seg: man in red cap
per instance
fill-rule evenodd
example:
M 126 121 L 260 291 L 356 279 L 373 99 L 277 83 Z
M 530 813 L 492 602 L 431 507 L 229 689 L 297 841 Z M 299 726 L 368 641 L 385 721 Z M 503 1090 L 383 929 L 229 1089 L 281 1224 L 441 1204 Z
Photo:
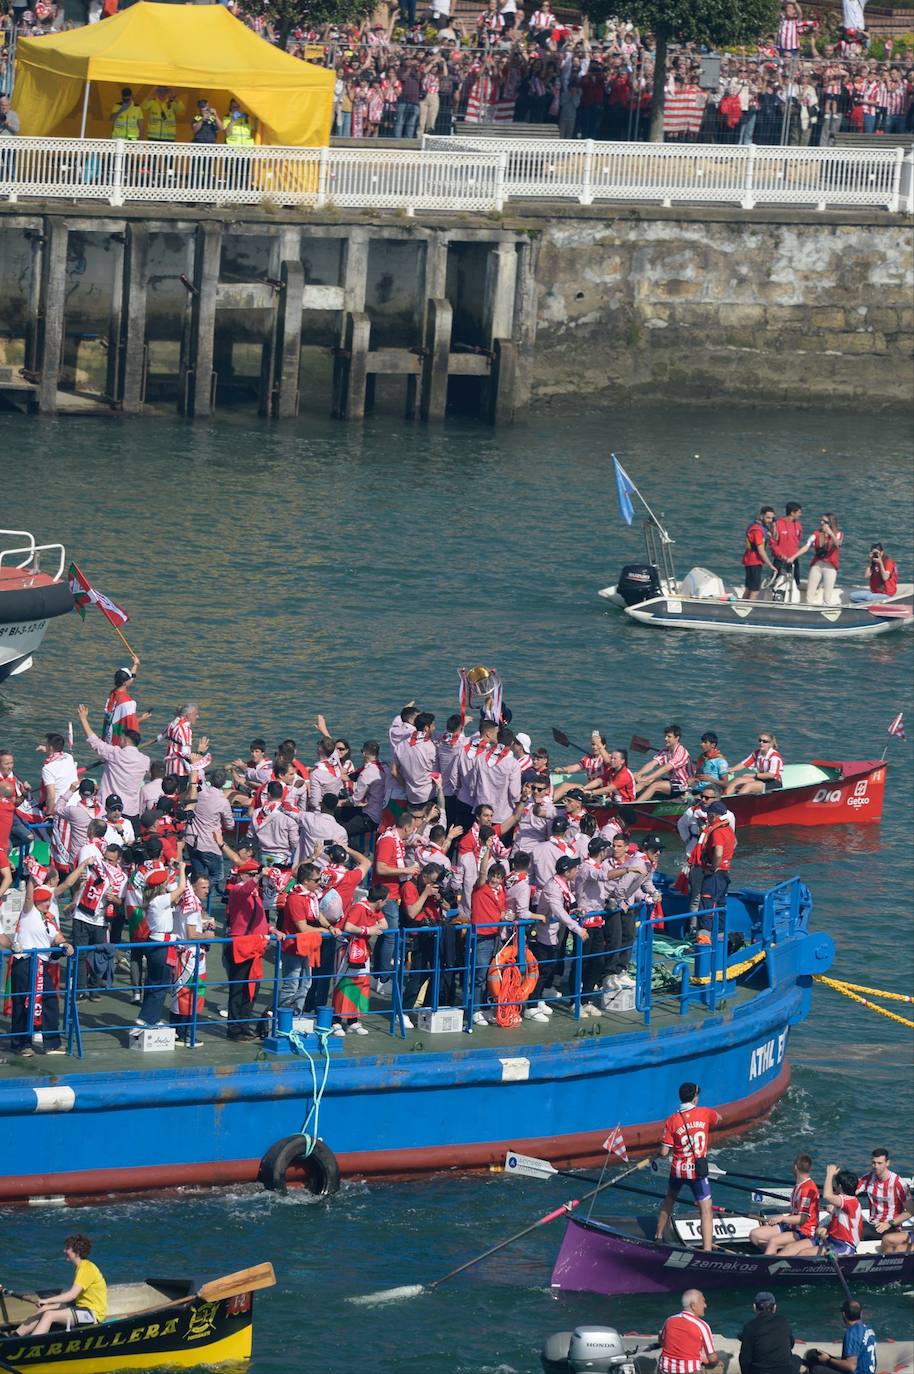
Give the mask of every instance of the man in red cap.
M 252 1022 L 254 999 L 250 991 L 251 982 L 256 985 L 261 975 L 262 954 L 271 933 L 260 890 L 259 877 L 262 866 L 256 859 L 248 859 L 235 866 L 237 880 L 228 891 L 226 909 L 226 934 L 232 942 L 223 946 L 223 959 L 229 983 L 228 1000 L 228 1038 L 232 1040 L 251 1040 L 259 1037 Z

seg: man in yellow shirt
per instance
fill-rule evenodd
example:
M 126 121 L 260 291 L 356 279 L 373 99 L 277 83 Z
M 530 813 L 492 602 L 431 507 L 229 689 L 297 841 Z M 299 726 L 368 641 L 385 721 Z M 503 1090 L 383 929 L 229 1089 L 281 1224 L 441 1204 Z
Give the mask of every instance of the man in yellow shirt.
M 69 1330 L 77 1326 L 97 1324 L 105 1321 L 107 1314 L 107 1287 L 103 1276 L 97 1266 L 88 1259 L 92 1244 L 85 1235 L 77 1234 L 65 1238 L 64 1255 L 75 1267 L 74 1281 L 70 1288 L 50 1297 L 38 1300 L 38 1315 L 16 1328 L 16 1334 L 25 1336 L 46 1334 L 53 1326 L 62 1326 Z
M 120 103 L 114 107 L 111 115 L 112 125 L 112 137 L 116 139 L 122 139 L 130 141 L 137 141 L 140 136 L 140 128 L 143 118 L 142 110 L 134 103 L 132 89 L 123 87 Z
M 174 92 L 163 86 L 158 86 L 151 97 L 143 101 L 141 108 L 146 120 L 146 136 L 149 141 L 174 143 L 176 139 L 176 127 L 178 118 L 184 114 L 185 108 L 184 103 L 176 97 Z

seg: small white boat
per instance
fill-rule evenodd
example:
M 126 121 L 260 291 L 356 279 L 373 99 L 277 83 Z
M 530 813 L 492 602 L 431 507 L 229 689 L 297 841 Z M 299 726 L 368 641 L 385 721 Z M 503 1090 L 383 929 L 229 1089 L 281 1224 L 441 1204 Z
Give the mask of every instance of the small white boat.
M 600 590 L 599 595 L 635 621 L 664 628 L 802 636 L 819 638 L 872 636 L 898 629 L 914 620 L 914 583 L 899 584 L 895 595 L 873 602 L 867 588 L 836 589 L 829 604 L 807 602 L 789 574 L 775 577 L 758 600 L 746 600 L 742 588 L 728 587 L 720 577 L 705 568 L 695 567 L 681 580 L 677 578 L 671 550 L 674 542 L 613 454 L 622 517 L 631 525 L 633 516 L 632 495 L 638 498 L 648 515 L 644 522 L 645 562 L 625 565 L 616 583 Z
M 64 575 L 66 556 L 64 546 L 58 543 L 37 545 L 33 534 L 25 531 L 2 529 L 0 533 L 0 682 L 32 667 L 33 657 L 42 641 L 50 619 L 66 614 L 73 609 L 73 598 Z M 48 565 L 42 570 L 42 560 Z

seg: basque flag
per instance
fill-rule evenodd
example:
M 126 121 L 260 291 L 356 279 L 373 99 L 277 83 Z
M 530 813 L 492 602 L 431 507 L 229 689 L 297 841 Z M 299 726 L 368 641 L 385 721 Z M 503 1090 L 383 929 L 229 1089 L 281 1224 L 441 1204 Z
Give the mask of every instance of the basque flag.
M 84 620 L 86 607 L 94 603 L 113 627 L 118 628 L 130 619 L 125 611 L 104 594 L 93 588 L 88 580 L 75 563 L 71 563 L 68 572 L 68 586 L 74 598 L 75 605 Z
M 622 517 L 629 526 L 633 523 L 634 511 L 631 499 L 632 495 L 638 495 L 637 489 L 613 453 L 612 458 L 616 483 L 619 506 Z
M 623 1161 L 628 1162 L 628 1157 L 626 1148 L 620 1125 L 617 1125 L 603 1143 L 603 1147 L 607 1152 L 617 1154 Z
M 897 737 L 902 740 L 906 740 L 906 736 L 903 724 L 903 714 L 901 711 L 893 720 L 888 729 L 889 736 Z

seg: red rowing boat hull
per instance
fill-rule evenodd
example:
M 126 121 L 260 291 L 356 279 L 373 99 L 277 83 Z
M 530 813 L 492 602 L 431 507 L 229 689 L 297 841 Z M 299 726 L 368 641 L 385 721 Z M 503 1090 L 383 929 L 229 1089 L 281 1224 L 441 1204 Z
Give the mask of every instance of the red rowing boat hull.
M 727 802 L 735 817 L 738 828 L 782 826 L 813 826 L 878 823 L 882 816 L 887 765 L 883 760 L 833 761 L 816 759 L 813 764 L 824 769 L 838 770 L 839 777 L 791 788 L 784 788 L 761 794 L 728 797 Z M 634 821 L 624 817 L 630 831 L 675 830 L 679 809 L 674 815 L 667 801 L 654 808 L 651 804 L 624 808 L 626 813 L 636 812 Z M 616 808 L 607 808 L 596 813 L 602 819 L 616 814 Z

